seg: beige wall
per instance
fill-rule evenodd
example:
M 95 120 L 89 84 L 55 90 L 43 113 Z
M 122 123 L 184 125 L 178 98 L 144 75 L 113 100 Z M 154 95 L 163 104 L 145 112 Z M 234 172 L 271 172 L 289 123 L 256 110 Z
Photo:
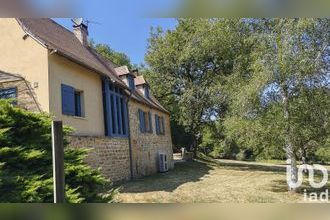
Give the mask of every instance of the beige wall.
M 49 56 L 49 70 L 50 90 L 50 112 L 57 118 L 55 119 L 63 120 L 64 124 L 70 125 L 76 129 L 76 135 L 100 136 L 104 136 L 104 123 L 102 91 L 102 83 L 101 78 L 98 74 L 80 66 L 59 55 L 53 54 Z M 61 86 L 62 83 L 73 87 L 78 90 L 83 91 L 85 118 L 79 118 L 71 116 L 62 115 Z
M 173 155 L 171 133 L 169 115 L 154 109 L 151 109 L 147 106 L 139 103 L 135 101 L 130 101 L 129 104 L 130 129 L 131 135 L 133 166 L 133 173 L 134 177 L 149 175 L 158 172 L 159 165 L 158 164 L 158 154 L 163 153 L 167 154 L 169 168 L 173 168 Z M 146 112 L 150 111 L 152 115 L 152 123 L 153 133 L 140 133 L 138 110 L 140 109 Z M 164 116 L 165 126 L 165 135 L 157 135 L 155 127 L 155 114 L 160 116 Z
M 15 19 L 11 18 L 0 18 L 0 70 L 11 73 L 20 75 L 24 77 L 33 85 L 37 82 L 38 87 L 34 89 L 37 99 L 38 104 L 40 105 L 42 110 L 48 112 L 49 108 L 48 71 L 48 50 L 29 36 L 26 40 L 22 40 L 25 33 Z

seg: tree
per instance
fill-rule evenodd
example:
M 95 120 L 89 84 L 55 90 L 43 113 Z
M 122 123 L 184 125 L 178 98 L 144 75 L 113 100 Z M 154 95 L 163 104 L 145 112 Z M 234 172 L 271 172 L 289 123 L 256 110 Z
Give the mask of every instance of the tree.
M 268 144 L 281 151 L 278 146 L 283 146 L 291 167 L 291 182 L 297 182 L 297 160 L 299 156 L 299 150 L 305 151 L 310 146 L 324 143 L 329 134 L 329 101 L 329 88 L 326 84 L 329 80 L 328 72 L 329 68 L 329 21 L 325 19 L 257 19 L 247 21 L 251 31 L 249 39 L 253 49 L 249 57 L 250 65 L 245 71 L 238 71 L 229 77 L 229 81 L 234 82 L 228 84 L 225 90 L 231 94 L 230 114 L 227 118 L 225 123 L 229 135 L 235 136 L 241 143 L 251 147 L 258 146 L 269 150 Z
M 0 99 L 0 202 L 53 202 L 52 158 L 51 135 L 51 117 L 45 114 L 36 114 L 14 107 L 6 101 Z M 109 190 L 109 183 L 98 171 L 91 168 L 83 162 L 87 152 L 83 150 L 72 149 L 68 148 L 68 142 L 65 140 L 65 162 L 66 200 L 71 203 L 92 202 L 111 202 L 117 190 Z M 65 127 L 64 131 L 65 135 L 70 133 L 72 129 Z
M 132 69 L 132 65 L 130 59 L 125 53 L 117 52 L 111 48 L 110 47 L 109 45 L 105 44 L 96 44 L 92 42 L 91 44 L 92 46 L 99 54 L 108 59 L 112 62 L 119 67 L 120 66 L 127 66 Z
M 224 108 L 224 104 L 221 99 L 222 97 L 216 89 L 216 85 L 220 82 L 222 77 L 232 72 L 234 59 L 238 52 L 241 37 L 239 32 L 240 26 L 239 20 L 207 19 L 179 19 L 178 24 L 175 30 L 164 32 L 159 28 L 153 31 L 149 40 L 149 45 L 146 60 L 150 68 L 147 78 L 155 91 L 156 95 L 171 112 L 176 124 L 184 127 L 187 133 L 191 134 L 193 139 L 191 148 L 196 151 L 201 139 L 203 127 L 215 117 L 222 113 Z

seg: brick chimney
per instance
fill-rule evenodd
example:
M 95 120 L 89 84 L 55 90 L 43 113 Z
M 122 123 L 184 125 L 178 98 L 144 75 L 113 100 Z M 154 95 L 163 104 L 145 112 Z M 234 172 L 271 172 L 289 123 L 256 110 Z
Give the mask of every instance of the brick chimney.
M 82 44 L 83 45 L 86 47 L 88 46 L 88 28 L 86 24 L 82 23 L 79 25 L 74 24 L 73 27 L 73 32 L 77 38 Z

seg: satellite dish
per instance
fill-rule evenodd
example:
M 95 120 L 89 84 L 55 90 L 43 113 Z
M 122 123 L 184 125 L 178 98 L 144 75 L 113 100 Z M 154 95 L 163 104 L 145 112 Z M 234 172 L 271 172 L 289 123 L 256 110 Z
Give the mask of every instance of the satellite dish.
M 73 18 L 72 21 L 74 24 L 74 25 L 79 26 L 83 24 L 83 18 Z

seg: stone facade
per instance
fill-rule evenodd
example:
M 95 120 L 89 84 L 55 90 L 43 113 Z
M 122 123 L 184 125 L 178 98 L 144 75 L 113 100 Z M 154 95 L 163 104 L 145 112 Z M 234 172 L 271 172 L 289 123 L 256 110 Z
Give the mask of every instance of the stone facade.
M 17 81 L 4 82 L 0 82 L 0 89 L 5 88 L 16 88 L 17 90 L 17 105 L 20 107 L 33 112 L 40 112 L 39 104 L 38 103 L 32 88 L 31 87 L 29 83 L 24 80 L 15 80 Z
M 144 176 L 156 173 L 159 169 L 158 158 L 159 153 L 166 153 L 168 160 L 168 166 L 170 169 L 174 167 L 173 158 L 172 142 L 171 135 L 169 115 L 157 110 L 149 108 L 148 106 L 139 103 L 135 101 L 129 101 L 129 113 L 130 127 L 132 151 L 133 176 L 136 177 Z M 138 110 L 140 109 L 146 112 L 151 112 L 152 116 L 152 123 L 153 133 L 141 133 L 139 127 L 139 121 Z M 157 135 L 155 130 L 155 114 L 160 116 L 164 116 L 165 120 L 165 135 Z
M 114 182 L 124 180 L 129 180 L 131 176 L 130 171 L 129 143 L 127 138 L 119 138 L 97 137 L 75 136 L 69 136 L 70 147 L 75 148 L 82 148 L 90 150 L 86 159 L 86 162 L 94 168 L 99 169 L 102 174 L 109 179 Z

